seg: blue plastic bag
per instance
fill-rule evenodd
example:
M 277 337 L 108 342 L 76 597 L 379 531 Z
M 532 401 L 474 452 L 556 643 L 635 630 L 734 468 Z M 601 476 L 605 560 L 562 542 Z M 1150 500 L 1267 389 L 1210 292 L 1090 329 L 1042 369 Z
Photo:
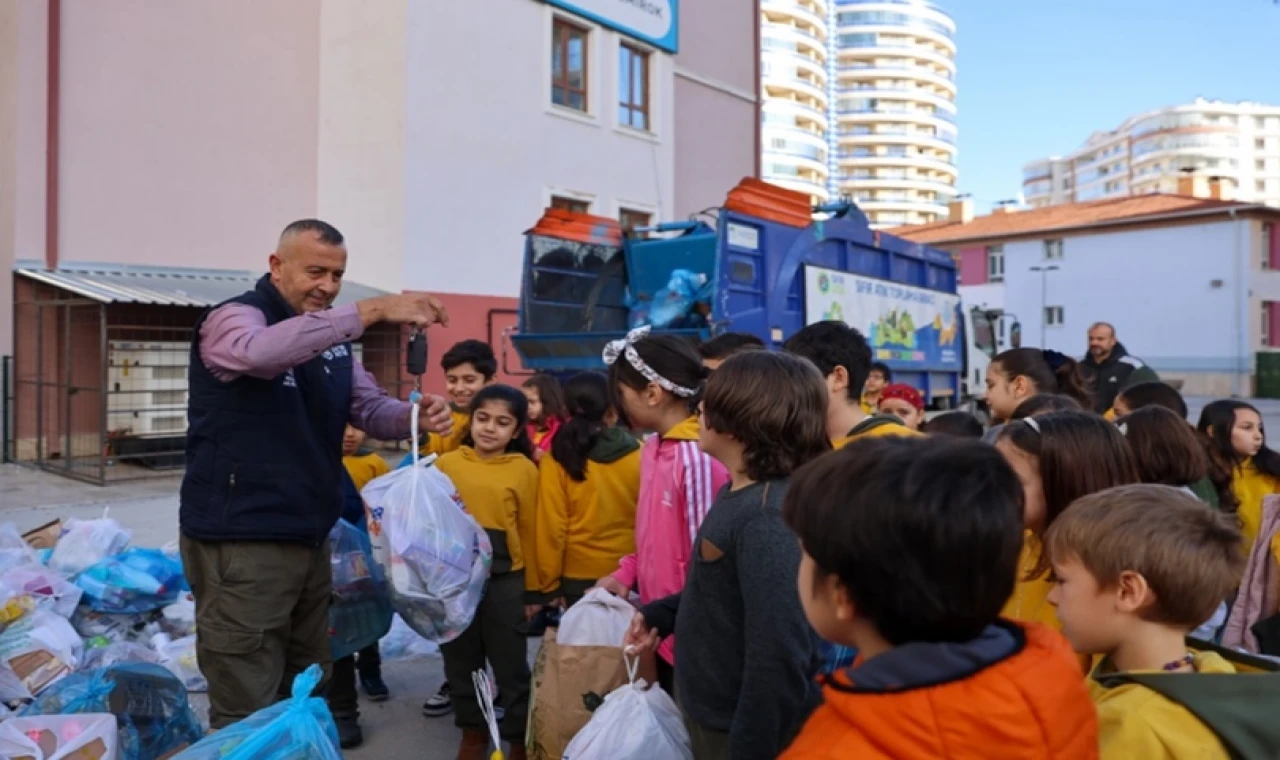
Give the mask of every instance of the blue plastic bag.
M 324 699 L 311 696 L 321 678 L 320 665 L 313 664 L 295 678 L 290 699 L 260 710 L 242 721 L 211 735 L 175 756 L 171 760 L 342 760 L 336 726 Z
M 377 642 L 389 631 L 394 613 L 383 569 L 374 562 L 369 536 L 345 520 L 339 519 L 330 534 L 332 585 L 333 591 L 329 611 L 329 634 L 333 660 L 341 659 Z
M 130 548 L 119 554 L 105 558 L 85 570 L 76 577 L 75 582 L 84 592 L 82 602 L 95 612 L 114 614 L 135 614 L 160 609 L 174 603 L 181 592 L 187 589 L 181 562 L 158 549 Z
M 186 687 L 165 668 L 155 664 L 131 663 L 72 673 L 43 692 L 18 714 L 23 716 L 110 713 L 117 718 L 119 760 L 152 760 L 187 745 L 197 743 L 204 734 L 198 719 L 189 706 Z
M 656 292 L 650 301 L 637 301 L 632 304 L 631 321 L 632 328 L 648 325 L 658 329 L 694 327 L 692 323 L 700 321 L 705 325 L 705 318 L 695 313 L 694 308 L 697 303 L 707 301 L 710 297 L 711 288 L 707 276 L 683 269 L 672 270 L 667 286 Z

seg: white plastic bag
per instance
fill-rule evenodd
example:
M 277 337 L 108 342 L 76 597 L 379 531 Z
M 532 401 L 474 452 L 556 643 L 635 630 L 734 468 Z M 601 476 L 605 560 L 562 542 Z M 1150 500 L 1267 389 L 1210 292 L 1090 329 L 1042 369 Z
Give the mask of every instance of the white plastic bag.
M 159 657 L 161 664 L 181 680 L 189 692 L 207 692 L 208 684 L 199 667 L 196 652 L 196 636 L 192 635 L 171 641 L 168 636 L 162 633 L 153 637 L 152 644 Z
M 440 652 L 438 645 L 424 638 L 409 627 L 398 614 L 393 617 L 390 630 L 379 642 L 380 654 L 383 661 L 414 659 L 439 656 Z
M 673 700 L 661 688 L 649 688 L 643 680 L 635 680 L 639 660 L 628 657 L 627 665 L 630 682 L 609 694 L 585 726 L 569 744 L 561 757 L 565 760 L 693 760 L 691 743 L 680 712 Z
M 87 670 L 110 667 L 118 664 L 131 663 L 140 663 L 161 664 L 161 657 L 150 648 L 137 643 L 122 641 L 118 641 L 103 646 L 89 647 L 84 653 L 81 668 Z
M 37 608 L 47 610 L 68 619 L 74 614 L 83 594 L 82 590 L 57 572 L 38 564 L 25 564 L 9 568 L 0 575 L 0 601 L 6 602 L 29 595 Z
M 193 634 L 196 628 L 194 599 L 190 593 L 184 593 L 179 597 L 178 601 L 162 609 L 161 614 L 160 624 L 164 631 L 173 637 L 180 638 Z
M 34 760 L 61 760 L 68 757 L 77 760 L 114 760 L 117 756 L 117 721 L 115 715 L 91 713 L 74 715 L 49 715 L 11 718 L 0 724 L 0 758 L 30 758 Z
M 83 649 L 83 642 L 69 622 L 64 618 L 46 610 L 38 609 L 8 627 L 0 636 L 0 701 L 30 699 L 78 667 Z
M 0 523 L 0 571 L 15 566 L 25 564 L 39 564 L 39 559 L 36 553 L 22 537 L 16 526 L 10 522 Z
M 131 532 L 123 528 L 114 520 L 105 517 L 100 519 L 86 520 L 68 519 L 49 559 L 48 566 L 69 577 L 73 577 L 106 557 L 118 554 L 126 548 L 131 538 Z
M 445 644 L 458 636 L 470 625 L 484 589 L 492 559 L 492 548 L 487 534 L 464 509 L 461 499 L 449 478 L 433 466 L 433 456 L 415 465 L 397 470 L 371 481 L 361 493 L 369 509 L 370 539 L 375 559 L 384 569 L 390 584 L 392 605 L 414 631 L 431 641 Z
M 590 590 L 561 616 L 556 639 L 559 646 L 600 646 L 621 647 L 637 609 L 632 605 L 601 588 L 595 588 Z

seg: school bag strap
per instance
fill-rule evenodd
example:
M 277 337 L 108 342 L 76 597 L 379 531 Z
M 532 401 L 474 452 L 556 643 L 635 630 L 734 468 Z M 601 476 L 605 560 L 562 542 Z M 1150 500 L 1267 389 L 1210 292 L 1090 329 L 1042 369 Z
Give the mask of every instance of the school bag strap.
M 1275 695 L 1280 692 L 1280 665 L 1273 661 L 1223 649 L 1195 639 L 1188 639 L 1188 644 L 1197 649 L 1216 651 L 1237 667 L 1238 673 L 1153 673 L 1104 672 L 1108 662 L 1101 663 L 1092 678 L 1108 690 L 1127 683 L 1136 684 L 1150 689 L 1187 709 L 1216 735 L 1234 760 L 1274 760 L 1280 756 L 1280 721 L 1275 720 Z

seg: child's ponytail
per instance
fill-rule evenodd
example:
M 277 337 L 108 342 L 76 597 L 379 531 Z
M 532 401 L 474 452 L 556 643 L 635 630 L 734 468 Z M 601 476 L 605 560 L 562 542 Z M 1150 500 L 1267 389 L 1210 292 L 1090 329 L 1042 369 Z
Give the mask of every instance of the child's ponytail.
M 569 415 L 567 421 L 561 425 L 551 443 L 551 455 L 574 481 L 581 482 L 585 480 L 589 454 L 606 428 L 605 417 L 611 406 L 608 381 L 601 373 L 585 372 L 572 377 L 564 384 L 563 392 Z

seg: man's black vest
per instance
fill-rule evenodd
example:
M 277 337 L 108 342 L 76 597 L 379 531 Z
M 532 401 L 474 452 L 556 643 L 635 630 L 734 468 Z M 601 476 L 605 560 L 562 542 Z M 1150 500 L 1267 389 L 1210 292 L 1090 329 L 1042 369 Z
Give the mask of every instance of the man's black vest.
M 340 344 L 270 380 L 242 376 L 230 382 L 221 382 L 206 368 L 200 356 L 200 328 L 215 306 L 203 315 L 195 328 L 190 354 L 186 471 L 180 491 L 180 529 L 185 536 L 201 541 L 266 540 L 322 545 L 339 516 L 342 507 L 340 481 L 342 437 L 348 417 L 352 390 L 353 360 L 350 344 Z M 261 310 L 270 326 L 296 315 L 265 275 L 253 290 L 223 303 L 242 303 Z

